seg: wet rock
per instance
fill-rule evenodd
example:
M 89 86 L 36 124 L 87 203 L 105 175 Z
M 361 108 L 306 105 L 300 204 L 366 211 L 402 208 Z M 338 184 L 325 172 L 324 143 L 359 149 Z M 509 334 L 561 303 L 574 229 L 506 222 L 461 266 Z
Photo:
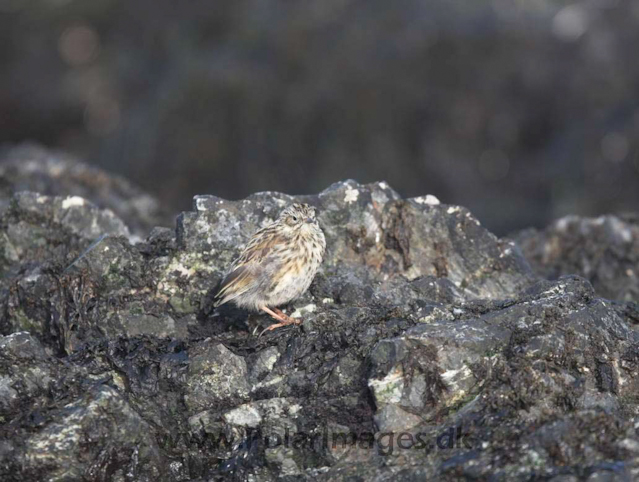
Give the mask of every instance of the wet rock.
M 291 476 L 300 475 L 302 472 L 299 461 L 296 461 L 296 454 L 294 450 L 282 446 L 274 448 L 265 449 L 265 457 L 268 464 L 277 472 L 284 476 Z
M 78 365 L 69 363 L 50 356 L 37 340 L 23 331 L 0 338 L 0 364 L 3 374 L 0 378 L 0 418 L 2 422 L 3 444 L 0 457 L 3 462 L 0 470 L 3 480 L 13 480 L 13 474 L 20 473 L 27 479 L 52 480 L 80 479 L 109 480 L 113 477 L 132 477 L 138 480 L 157 480 L 164 475 L 165 465 L 149 425 L 128 403 L 124 395 L 115 387 L 104 384 L 107 379 L 93 378 L 91 374 Z M 18 410 L 24 410 L 24 417 L 15 417 Z
M 586 218 L 570 216 L 558 220 L 543 230 L 529 229 L 518 233 L 515 238 L 535 271 L 541 276 L 552 279 L 569 274 L 577 274 L 589 280 L 599 295 L 605 298 L 623 301 L 639 301 L 639 222 L 639 218 L 635 215 L 617 216 L 609 215 L 596 218 Z
M 592 290 L 585 280 L 569 277 L 549 286 L 543 283 L 530 289 L 525 297 L 507 307 L 474 317 L 472 313 L 476 308 L 472 305 L 460 310 L 459 319 L 452 322 L 446 320 L 417 326 L 406 331 L 401 337 L 380 341 L 371 354 L 371 374 L 368 382 L 375 399 L 382 430 L 389 406 L 419 413 L 421 420 L 427 421 L 447 409 L 468 403 L 481 393 L 487 377 L 503 357 L 517 356 L 534 361 L 531 370 L 541 370 L 538 376 L 539 389 L 556 397 L 569 390 L 576 406 L 611 410 L 610 401 L 605 392 L 626 393 L 627 397 L 634 390 L 637 379 L 629 370 L 612 368 L 623 366 L 623 353 L 639 343 L 639 336 L 607 301 L 594 299 Z M 577 371 L 559 367 L 566 362 L 565 357 L 575 357 L 575 365 L 582 367 Z M 517 396 L 524 397 L 532 390 L 530 386 L 521 389 Z M 625 381 L 626 387 L 622 388 L 617 384 L 620 379 Z M 536 405 L 545 406 L 545 400 L 537 400 Z M 556 363 L 560 364 L 549 374 L 549 368 Z
M 0 264 L 4 269 L 4 277 L 0 282 L 4 289 L 0 294 L 0 302 L 5 308 L 5 314 L 0 323 L 0 329 L 6 334 L 21 330 L 26 330 L 42 339 L 51 338 L 56 340 L 56 349 L 70 353 L 94 337 L 128 335 L 150 333 L 160 336 L 185 336 L 188 322 L 177 321 L 164 307 L 166 301 L 151 299 L 143 294 L 151 290 L 146 273 L 147 268 L 141 248 L 131 244 L 127 227 L 111 211 L 100 209 L 82 198 L 76 197 L 64 198 L 44 196 L 36 193 L 20 192 L 12 198 L 8 208 L 2 215 L 2 231 L 0 238 L 4 243 L 4 258 L 0 257 Z M 122 312 L 116 299 L 127 299 L 128 310 Z
M 243 358 L 234 354 L 221 344 L 215 343 L 211 340 L 195 347 L 190 353 L 189 373 L 185 401 L 190 410 L 195 412 L 212 407 L 227 406 L 248 398 L 249 386 L 247 380 L 247 366 Z
M 52 364 L 55 364 L 40 343 L 27 332 L 17 332 L 11 335 L 0 337 L 0 365 L 2 369 L 0 376 L 0 417 L 3 422 L 7 422 L 7 417 L 22 403 L 26 403 L 41 396 L 47 392 L 49 384 L 53 382 Z
M 255 354 L 252 358 L 252 363 L 250 363 L 249 374 L 249 379 L 253 385 L 260 382 L 267 374 L 271 372 L 275 364 L 279 358 L 280 354 L 277 348 L 273 346 L 271 346 Z
M 396 480 L 452 477 L 522 479 L 591 476 L 619 466 L 618 473 L 627 474 L 636 457 L 639 377 L 639 313 L 634 305 L 601 299 L 589 281 L 576 275 L 547 280 L 535 275 L 515 245 L 490 234 L 463 208 L 441 205 L 426 197 L 403 200 L 385 183 L 362 185 L 346 180 L 315 196 L 292 197 L 275 193 L 260 193 L 238 202 L 208 196 L 195 198 L 195 211 L 182 214 L 174 230 L 155 229 L 145 241 L 133 245 L 117 217 L 86 202 L 73 201 L 74 215 L 65 215 L 64 198 L 17 193 L 0 216 L 0 237 L 5 243 L 0 298 L 0 478 L 163 480 L 274 480 L 281 478 L 340 480 L 356 477 Z M 271 319 L 231 307 L 213 310 L 209 299 L 225 268 L 254 230 L 275 218 L 281 209 L 295 198 L 318 206 L 330 251 L 308 293 L 282 309 L 304 323 L 256 335 Z
M 107 480 L 111 478 L 133 478 L 137 480 L 157 480 L 164 471 L 164 464 L 156 443 L 150 433 L 150 428 L 140 415 L 133 410 L 122 396 L 110 387 L 99 387 L 89 393 L 82 399 L 51 414 L 51 421 L 45 424 L 38 432 L 26 439 L 22 454 L 19 450 L 14 456 L 28 468 L 25 473 L 26 477 L 46 473 L 48 478 L 61 480 L 79 478 L 91 478 L 95 480 Z M 84 457 L 87 443 L 94 444 L 96 448 L 92 459 L 88 460 Z M 134 452 L 128 452 L 124 447 L 133 448 Z

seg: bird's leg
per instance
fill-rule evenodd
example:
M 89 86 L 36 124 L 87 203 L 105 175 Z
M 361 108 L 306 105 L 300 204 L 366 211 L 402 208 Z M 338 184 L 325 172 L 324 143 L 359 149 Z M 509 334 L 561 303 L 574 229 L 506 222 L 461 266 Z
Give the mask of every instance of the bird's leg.
M 270 315 L 281 323 L 274 324 L 268 327 L 265 331 L 270 331 L 282 326 L 293 324 L 301 324 L 301 320 L 295 319 L 285 314 L 280 310 L 276 308 L 272 310 L 265 306 L 264 305 L 261 309 Z
M 297 324 L 301 324 L 301 320 L 290 317 L 280 310 L 276 308 L 271 309 L 283 318 L 288 321 L 289 325 L 290 323 Z

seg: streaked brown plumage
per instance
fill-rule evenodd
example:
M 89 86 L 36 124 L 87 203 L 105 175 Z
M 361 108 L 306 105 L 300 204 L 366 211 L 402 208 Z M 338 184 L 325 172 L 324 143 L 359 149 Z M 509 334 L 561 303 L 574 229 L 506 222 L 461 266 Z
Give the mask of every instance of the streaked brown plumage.
M 231 265 L 217 292 L 215 306 L 219 306 L 230 301 L 240 307 L 264 311 L 280 322 L 269 327 L 269 330 L 300 321 L 289 317 L 276 308 L 302 295 L 309 287 L 321 263 L 326 247 L 324 235 L 317 222 L 315 209 L 306 204 L 294 204 L 284 210 L 275 222 L 255 233 L 249 241 L 239 256 Z

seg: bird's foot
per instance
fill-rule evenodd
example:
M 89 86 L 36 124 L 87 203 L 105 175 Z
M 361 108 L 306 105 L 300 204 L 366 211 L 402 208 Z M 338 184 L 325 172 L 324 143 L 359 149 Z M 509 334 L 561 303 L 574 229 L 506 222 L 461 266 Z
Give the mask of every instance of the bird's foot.
M 276 308 L 271 309 L 264 307 L 261 309 L 266 312 L 280 322 L 275 324 L 271 325 L 261 332 L 259 336 L 262 336 L 265 332 L 274 330 L 277 328 L 293 324 L 301 324 L 303 320 L 293 318 L 287 315 L 280 310 Z

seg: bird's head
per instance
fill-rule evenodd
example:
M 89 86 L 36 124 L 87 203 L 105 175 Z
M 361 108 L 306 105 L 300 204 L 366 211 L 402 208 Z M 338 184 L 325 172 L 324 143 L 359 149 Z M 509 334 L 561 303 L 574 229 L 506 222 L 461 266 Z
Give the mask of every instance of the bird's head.
M 316 209 L 308 204 L 300 203 L 296 203 L 283 210 L 278 219 L 278 220 L 282 225 L 287 227 L 292 230 L 304 229 L 308 227 L 317 225 Z

